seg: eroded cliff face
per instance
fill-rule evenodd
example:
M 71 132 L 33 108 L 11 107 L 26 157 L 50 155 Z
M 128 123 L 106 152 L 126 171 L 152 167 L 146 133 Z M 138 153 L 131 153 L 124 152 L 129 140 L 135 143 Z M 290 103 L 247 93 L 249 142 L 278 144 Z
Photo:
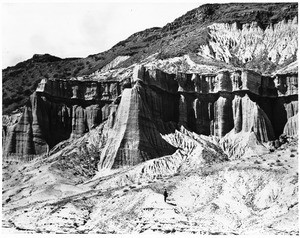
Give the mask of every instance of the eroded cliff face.
M 214 58 L 218 60 L 237 65 L 245 64 L 250 62 L 254 62 L 258 60 L 271 62 L 277 65 L 282 65 L 288 61 L 293 62 L 296 57 L 298 49 L 298 35 L 297 30 L 298 26 L 297 17 L 292 20 L 286 21 L 282 21 L 276 24 L 270 25 L 265 29 L 261 28 L 257 22 L 250 23 L 241 25 L 237 23 L 232 24 L 220 23 L 214 23 L 208 27 L 210 40 L 209 40 L 208 44 L 201 46 L 198 54 L 207 58 Z
M 263 76 L 253 71 L 247 70 L 243 71 L 232 71 L 234 72 L 223 71 L 216 74 L 208 74 L 204 75 L 192 74 L 177 74 L 180 98 L 179 109 L 179 123 L 200 134 L 211 135 L 222 137 L 234 128 L 236 133 L 241 131 L 245 132 L 254 131 L 259 141 L 267 141 L 272 140 L 280 135 L 283 131 L 284 126 L 289 118 L 298 112 L 298 104 L 296 84 L 286 82 L 298 77 L 295 75 L 286 75 L 284 80 L 277 80 L 283 76 L 269 77 Z M 282 87 L 286 88 L 283 95 Z
M 143 66 L 138 66 L 134 69 L 132 78 L 122 83 L 115 81 L 96 82 L 84 81 L 43 80 L 24 108 L 23 114 L 15 124 L 7 127 L 4 144 L 6 154 L 39 154 L 44 153 L 60 142 L 69 138 L 78 138 L 107 120 L 105 143 L 101 149 L 99 169 L 116 168 L 126 165 L 134 165 L 150 159 L 174 153 L 176 148 L 164 140 L 162 135 L 173 133 L 181 126 L 198 134 L 221 138 L 229 134 L 252 133 L 258 141 L 263 142 L 273 140 L 283 133 L 285 125 L 289 134 L 295 134 L 295 124 L 290 119 L 298 113 L 297 83 L 297 74 L 265 76 L 250 70 L 221 71 L 215 74 L 188 74 L 184 73 L 168 74 L 156 69 L 148 69 Z
M 240 4 L 207 4 L 191 11 L 162 28 L 152 28 L 135 34 L 103 53 L 68 62 L 47 55 L 36 56 L 4 71 L 4 100 L 9 112 L 17 106 L 8 104 L 15 99 L 9 93 L 11 84 L 17 89 L 26 77 L 35 82 L 42 73 L 51 77 L 66 78 L 61 73 L 78 77 L 65 80 L 43 80 L 24 106 L 17 113 L 3 116 L 3 142 L 4 148 L 3 169 L 3 227 L 12 228 L 26 232 L 99 233 L 160 232 L 164 233 L 183 232 L 203 234 L 299 234 L 298 220 L 298 64 L 297 3 Z M 162 195 L 165 188 L 169 192 L 168 203 L 164 202 Z
M 288 136 L 297 136 L 298 134 L 298 114 L 295 115 L 289 118 L 284 128 L 284 134 L 286 134 Z
M 69 138 L 78 138 L 107 119 L 113 105 L 109 105 L 118 97 L 120 91 L 118 82 L 108 82 L 104 83 L 72 81 L 54 80 L 42 80 L 37 89 L 31 96 L 23 110 L 23 114 L 16 120 L 14 124 L 7 125 L 5 133 L 4 150 L 6 154 L 39 154 L 47 152 L 54 146 L 60 142 Z
M 158 129 L 159 125 L 156 126 L 156 124 L 148 105 L 147 106 L 146 97 L 150 95 L 145 95 L 145 89 L 138 83 L 131 89 L 125 89 L 123 92 L 122 97 L 116 117 L 114 125 L 112 129 L 109 133 L 109 138 L 102 152 L 99 164 L 100 169 L 121 167 L 125 165 L 135 165 L 150 159 L 174 153 L 176 149 L 168 143 L 162 138 Z
M 37 89 L 23 109 L 21 116 L 15 117 L 14 123 L 4 123 L 3 138 L 4 150 L 6 154 L 40 154 L 48 151 L 60 142 L 69 138 L 78 138 L 108 119 L 111 133 L 117 135 L 109 142 L 115 146 L 106 146 L 104 155 L 118 159 L 114 162 L 108 162 L 113 166 L 125 164 L 134 164 L 164 154 L 163 150 L 172 151 L 172 146 L 166 145 L 159 135 L 169 133 L 182 126 L 199 134 L 223 137 L 233 130 L 237 133 L 244 132 L 253 132 L 259 141 L 265 142 L 276 138 L 284 132 L 295 135 L 296 124 L 290 119 L 298 113 L 298 82 L 297 53 L 298 49 L 297 16 L 287 21 L 280 21 L 268 26 L 262 26 L 257 22 L 241 24 L 237 23 L 210 23 L 206 26 L 207 32 L 196 53 L 160 60 L 158 52 L 140 61 L 145 66 L 139 66 L 133 69 L 135 64 L 123 68 L 119 66 L 132 58 L 128 56 L 118 56 L 99 71 L 76 80 L 42 80 Z M 126 162 L 121 162 L 123 156 L 133 158 Z M 107 160 L 103 157 L 104 168 Z M 117 132 L 123 130 L 124 136 Z M 134 137 L 138 138 L 134 144 Z

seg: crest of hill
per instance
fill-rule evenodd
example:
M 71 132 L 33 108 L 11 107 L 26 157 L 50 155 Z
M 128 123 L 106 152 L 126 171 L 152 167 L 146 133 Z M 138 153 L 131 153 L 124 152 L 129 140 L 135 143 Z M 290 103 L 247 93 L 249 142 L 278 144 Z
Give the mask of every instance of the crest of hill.
M 298 12 L 298 3 L 231 3 L 229 4 L 205 4 L 188 12 L 162 28 L 154 27 L 134 34 L 114 46 L 109 50 L 98 54 L 90 55 L 85 58 L 70 58 L 62 59 L 58 57 L 47 54 L 41 55 L 35 55 L 30 59 L 19 63 L 15 66 L 6 68 L 2 70 L 3 78 L 3 113 L 7 114 L 25 104 L 30 94 L 36 89 L 37 85 L 41 78 L 60 78 L 67 79 L 74 77 L 90 74 L 102 68 L 113 60 L 119 56 L 130 56 L 129 58 L 118 65 L 117 67 L 127 67 L 144 59 L 156 53 L 158 58 L 163 59 L 181 56 L 188 54 L 195 54 L 201 45 L 206 44 L 209 37 L 207 26 L 212 23 L 231 23 L 235 22 L 240 26 L 246 23 L 257 22 L 262 29 L 266 28 L 268 25 L 277 23 L 283 20 L 290 20 L 297 16 Z

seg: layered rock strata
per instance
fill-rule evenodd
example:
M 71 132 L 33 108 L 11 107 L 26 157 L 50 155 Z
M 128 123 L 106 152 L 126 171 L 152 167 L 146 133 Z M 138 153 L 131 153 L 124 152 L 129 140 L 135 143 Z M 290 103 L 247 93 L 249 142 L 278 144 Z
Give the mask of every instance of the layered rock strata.
M 259 141 L 267 141 L 275 139 L 282 133 L 288 120 L 298 113 L 297 73 L 271 76 L 261 75 L 251 70 L 221 71 L 215 74 L 188 74 L 182 73 L 168 74 L 156 69 L 147 69 L 142 66 L 137 66 L 134 70 L 132 78 L 123 87 L 120 82 L 111 80 L 103 82 L 87 81 L 42 80 L 36 91 L 26 105 L 22 115 L 17 123 L 6 128 L 4 145 L 6 153 L 29 154 L 37 154 L 46 152 L 59 142 L 72 137 L 79 137 L 109 118 L 110 135 L 105 147 L 102 152 L 101 163 L 101 168 L 118 167 L 125 164 L 132 165 L 153 158 L 172 153 L 175 148 L 163 140 L 161 135 L 174 132 L 180 125 L 198 134 L 222 137 L 232 130 L 236 133 L 245 132 L 253 132 Z M 290 123 L 291 127 L 295 127 L 294 123 Z
M 132 89 L 125 89 L 123 92 L 121 101 L 116 115 L 116 119 L 113 128 L 109 134 L 109 138 L 101 154 L 99 165 L 99 169 L 112 168 L 117 168 L 124 165 L 135 165 L 153 158 L 160 157 L 166 155 L 172 154 L 175 152 L 175 148 L 168 143 L 162 138 L 154 120 L 146 99 L 147 96 L 145 90 L 138 81 Z
M 7 126 L 4 144 L 4 150 L 6 154 L 39 154 L 47 152 L 56 144 L 71 137 L 78 138 L 107 119 L 114 105 L 112 102 L 117 99 L 120 93 L 119 82 L 103 82 L 105 83 L 56 80 L 47 80 L 43 79 L 39 85 L 35 93 L 32 94 L 24 109 L 23 113 L 15 124 Z

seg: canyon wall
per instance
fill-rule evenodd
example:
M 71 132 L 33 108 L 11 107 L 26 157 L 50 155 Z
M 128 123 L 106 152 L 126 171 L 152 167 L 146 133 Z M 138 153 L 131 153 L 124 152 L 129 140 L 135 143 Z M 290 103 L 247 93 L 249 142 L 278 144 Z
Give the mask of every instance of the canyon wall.
M 192 74 L 177 74 L 180 97 L 179 111 L 179 123 L 200 134 L 211 135 L 222 137 L 234 128 L 237 133 L 241 131 L 252 131 L 256 133 L 258 139 L 262 141 L 267 141 L 272 140 L 283 132 L 283 129 L 289 118 L 297 114 L 298 108 L 297 74 L 277 75 L 273 77 L 263 76 L 251 70 L 229 72 L 227 71 L 222 71 L 215 75 L 211 74 L 204 75 Z
M 170 133 L 183 126 L 191 131 L 208 136 L 224 137 L 227 133 L 253 132 L 259 141 L 264 142 L 273 140 L 283 133 L 285 125 L 289 134 L 295 135 L 295 122 L 293 118 L 298 112 L 297 74 L 290 74 L 270 76 L 261 75 L 251 70 L 221 71 L 215 74 L 188 74 L 184 73 L 168 74 L 156 69 L 148 69 L 143 66 L 137 66 L 134 70 L 130 83 L 126 82 L 126 87 L 117 81 L 106 81 L 102 82 L 86 81 L 42 80 L 35 93 L 31 95 L 30 99 L 16 123 L 7 126 L 4 133 L 4 150 L 6 154 L 39 154 L 44 153 L 63 140 L 70 138 L 77 138 L 96 127 L 109 118 L 108 137 L 101 154 L 99 166 L 103 168 L 115 168 L 125 165 L 134 165 L 147 160 L 173 153 L 176 149 L 162 138 L 162 135 Z
M 60 142 L 69 138 L 78 138 L 107 119 L 113 106 L 112 102 L 117 99 L 120 93 L 119 82 L 106 82 L 102 83 L 58 80 L 47 80 L 43 79 L 36 90 L 31 96 L 24 108 L 23 113 L 15 123 L 7 126 L 4 135 L 5 139 L 4 144 L 4 150 L 6 154 L 40 154 L 49 151 L 52 147 Z

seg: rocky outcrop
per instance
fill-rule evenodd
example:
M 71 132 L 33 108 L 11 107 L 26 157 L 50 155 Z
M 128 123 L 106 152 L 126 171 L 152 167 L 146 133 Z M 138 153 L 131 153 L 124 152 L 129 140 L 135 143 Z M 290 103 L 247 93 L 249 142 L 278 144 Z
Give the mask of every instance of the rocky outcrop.
M 95 100 L 111 101 L 116 99 L 119 95 L 121 90 L 121 86 L 119 82 L 114 80 L 100 82 L 94 81 L 65 80 L 52 80 L 42 79 L 37 88 L 36 92 L 52 96 L 53 97 L 68 100 L 72 99 L 73 101 L 80 100 L 90 101 Z
M 227 94 L 224 95 L 220 94 L 220 96 L 216 102 L 215 101 L 214 110 L 214 124 L 213 133 L 215 136 L 222 137 L 230 131 L 234 125 L 233 123 L 232 106 L 232 96 Z
M 134 68 L 133 72 L 132 81 L 133 84 L 137 82 L 143 82 L 143 84 L 160 89 L 161 90 L 171 93 L 175 93 L 180 90 L 178 89 L 178 85 L 177 78 L 175 78 L 175 74 L 168 74 L 160 70 L 156 69 L 148 70 L 142 65 L 139 65 Z M 185 76 L 184 73 L 183 76 Z
M 246 93 L 244 96 L 236 95 L 233 101 L 233 106 L 234 130 L 235 133 L 244 132 L 254 132 L 257 137 L 259 141 L 265 142 L 274 139 L 274 133 L 273 128 L 271 122 L 266 114 L 256 103 L 252 101 Z
M 278 97 L 279 96 L 298 95 L 298 77 L 297 73 L 289 73 L 285 74 L 277 74 L 274 82 L 278 93 Z
M 287 21 L 282 21 L 276 24 L 270 25 L 265 29 L 260 26 L 258 22 L 254 22 L 241 25 L 237 23 L 230 24 L 226 23 L 217 23 L 211 24 L 208 28 L 210 39 L 208 43 L 200 46 L 199 54 L 208 58 L 215 58 L 215 59 L 236 65 L 239 64 L 245 64 L 250 62 L 254 62 L 259 59 L 281 65 L 285 63 L 288 59 L 292 59 L 297 53 L 298 44 L 297 33 L 298 24 L 297 17 L 293 17 L 295 19 Z
M 268 116 L 271 121 L 274 131 L 276 137 L 279 137 L 282 133 L 285 125 L 288 119 L 298 113 L 298 95 L 292 95 L 288 96 L 282 96 L 274 98 L 270 98 L 264 97 L 258 100 L 258 104 L 262 109 Z
M 199 134 L 223 137 L 232 130 L 236 133 L 245 132 L 253 132 L 259 141 L 263 142 L 275 139 L 282 133 L 288 120 L 298 113 L 298 106 L 296 74 L 283 74 L 272 76 L 265 76 L 250 70 L 221 71 L 214 74 L 168 74 L 156 69 L 148 69 L 143 66 L 137 66 L 134 70 L 130 82 L 126 81 L 122 84 L 115 80 L 99 82 L 91 81 L 42 80 L 16 125 L 7 127 L 5 131 L 5 153 L 30 154 L 37 154 L 46 152 L 62 140 L 79 137 L 109 118 L 108 124 L 111 131 L 111 135 L 102 153 L 100 168 L 117 167 L 125 164 L 132 165 L 149 159 L 166 155 L 175 149 L 162 139 L 160 134 L 173 133 L 180 125 Z
M 284 128 L 283 133 L 288 136 L 297 136 L 298 134 L 298 114 L 297 114 L 294 116 L 289 118 Z
M 6 150 L 11 153 L 24 154 L 31 154 L 35 153 L 33 142 L 32 120 L 32 116 L 30 108 L 26 107 L 24 111 L 22 116 L 16 125 L 12 126 L 12 128 L 9 128 L 9 134 L 7 135 L 7 139 Z
M 176 76 L 179 86 L 178 91 L 181 92 L 193 93 L 208 94 L 223 92 L 227 92 L 248 91 L 256 95 L 269 97 L 286 96 L 293 95 L 297 94 L 297 74 L 293 74 L 291 77 L 289 74 L 280 75 L 276 75 L 276 77 L 264 76 L 252 70 L 240 70 L 230 71 L 226 71 L 221 71 L 214 74 L 199 74 L 195 73 L 191 74 L 178 73 Z M 284 95 L 282 88 L 286 88 Z M 282 77 L 281 81 L 278 79 Z M 287 81 L 289 82 L 287 87 Z M 281 93 L 278 91 L 281 90 Z
M 48 152 L 54 146 L 60 142 L 69 138 L 78 138 L 107 119 L 111 112 L 111 108 L 110 104 L 119 97 L 120 89 L 118 82 L 106 82 L 102 83 L 92 82 L 68 81 L 60 80 L 47 80 L 43 79 L 39 85 L 35 93 L 30 96 L 30 99 L 24 108 L 23 113 L 15 123 L 14 125 L 7 125 L 4 144 L 4 150 L 6 154 L 39 154 Z
M 146 91 L 144 87 L 148 87 L 152 85 L 151 76 L 147 82 L 149 86 L 141 85 L 144 83 L 140 81 L 142 71 L 138 71 L 139 74 L 135 74 L 134 81 L 136 82 L 134 87 L 129 89 L 124 89 L 119 107 L 115 117 L 113 128 L 112 128 L 106 145 L 101 154 L 99 165 L 99 170 L 110 168 L 117 168 L 126 165 L 135 165 L 153 158 L 171 154 L 175 152 L 175 148 L 165 141 L 160 134 L 165 126 L 162 120 L 164 117 L 162 110 L 168 102 L 163 100 L 163 96 L 156 95 L 153 97 L 155 93 L 150 90 Z M 158 85 L 162 88 L 167 87 L 167 84 Z M 171 100 L 169 104 L 174 104 Z

